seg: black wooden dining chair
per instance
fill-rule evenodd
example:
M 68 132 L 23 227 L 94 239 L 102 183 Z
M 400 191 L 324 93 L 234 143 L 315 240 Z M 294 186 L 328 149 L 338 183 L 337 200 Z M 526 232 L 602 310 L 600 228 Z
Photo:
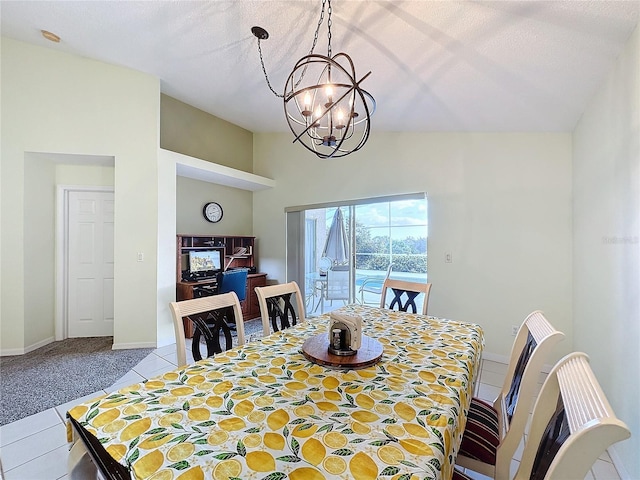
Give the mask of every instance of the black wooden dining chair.
M 519 466 L 514 477 L 510 476 L 509 467 L 511 456 L 508 460 L 506 469 L 495 470 L 490 477 L 497 480 L 514 478 L 514 480 L 552 480 L 583 479 L 598 458 L 610 445 L 630 437 L 630 432 L 626 424 L 616 417 L 589 364 L 587 355 L 580 352 L 574 352 L 561 359 L 551 371 L 542 386 L 531 415 L 531 424 Z M 453 480 L 468 480 L 472 478 L 455 468 L 453 476 Z
M 266 336 L 271 333 L 271 328 L 275 332 L 295 325 L 299 322 L 305 322 L 304 304 L 299 287 L 296 282 L 288 282 L 290 283 L 260 287 L 256 287 L 255 290 L 259 303 L 263 328 L 263 335 Z
M 426 316 L 428 305 L 429 295 L 431 287 L 430 283 L 411 282 L 387 278 L 384 282 L 381 293 L 380 308 L 385 308 L 386 302 L 387 291 L 391 289 L 393 296 L 389 305 L 389 309 L 395 309 L 406 312 L 411 308 L 411 313 L 419 313 L 415 301 L 419 294 L 424 294 L 422 308 L 420 313 Z
M 200 339 L 204 338 L 207 349 L 206 358 L 232 348 L 233 340 L 230 326 L 234 323 L 239 346 L 245 343 L 244 334 L 244 326 L 241 306 L 237 296 L 233 291 L 228 293 L 170 303 L 170 307 L 174 322 L 174 328 L 176 339 L 178 366 L 186 365 L 186 350 L 183 319 L 190 319 L 195 326 L 192 341 L 192 350 L 194 361 L 202 360 L 201 344 Z M 221 343 L 221 336 L 224 337 L 224 343 Z
M 471 403 L 460 449 L 455 464 L 497 479 L 508 479 L 511 460 L 521 441 L 531 408 L 535 391 L 542 368 L 554 347 L 565 335 L 554 328 L 540 311 L 534 311 L 526 317 L 519 329 L 512 347 L 510 359 L 502 389 L 492 404 L 474 397 Z

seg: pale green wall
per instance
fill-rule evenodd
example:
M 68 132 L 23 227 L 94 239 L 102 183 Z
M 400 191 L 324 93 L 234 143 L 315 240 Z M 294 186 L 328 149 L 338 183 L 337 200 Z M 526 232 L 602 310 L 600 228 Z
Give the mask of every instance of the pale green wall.
M 620 457 L 627 471 L 622 478 L 640 479 L 640 416 L 638 412 L 638 400 L 640 396 L 640 103 L 640 33 L 637 28 L 608 78 L 586 110 L 574 133 L 574 331 L 574 347 L 590 356 L 592 366 L 618 416 L 628 424 L 632 432 L 632 438 L 615 446 L 614 450 Z
M 123 68 L 3 38 L 1 46 L 2 73 L 1 140 L 1 218 L 0 261 L 2 265 L 0 298 L 1 350 L 18 353 L 51 332 L 49 324 L 25 325 L 25 316 L 32 307 L 25 308 L 25 303 L 34 301 L 29 261 L 25 260 L 25 236 L 38 231 L 40 217 L 33 211 L 31 198 L 25 199 L 32 187 L 25 177 L 33 169 L 24 163 L 26 152 L 49 152 L 85 155 L 107 155 L 115 157 L 115 198 L 116 220 L 115 257 L 115 304 L 114 341 L 117 346 L 155 345 L 157 328 L 158 173 L 157 160 L 160 102 L 159 81 L 151 76 Z M 146 262 L 137 262 L 137 252 L 144 252 Z
M 90 165 L 71 165 L 61 164 L 56 166 L 56 184 L 63 185 L 80 185 L 103 186 L 114 186 L 114 181 L 115 171 L 114 167 Z
M 54 268 L 55 238 L 55 187 L 56 165 L 52 162 L 25 154 L 24 159 L 24 239 L 23 243 L 24 253 L 24 289 L 25 293 L 24 314 L 24 345 L 33 345 L 44 340 L 52 340 L 54 335 L 55 293 L 55 272 Z
M 165 149 L 252 173 L 252 156 L 253 138 L 251 132 L 165 95 L 161 95 L 160 147 Z
M 507 357 L 512 343 L 511 326 L 518 325 L 533 309 L 543 309 L 552 323 L 569 336 L 555 352 L 555 359 L 572 348 L 571 233 L 571 134 L 484 134 L 386 133 L 374 132 L 363 150 L 342 159 L 320 160 L 292 142 L 289 134 L 254 134 L 254 173 L 277 179 L 277 188 L 254 193 L 254 233 L 260 240 L 260 268 L 278 281 L 285 281 L 285 207 L 357 198 L 426 191 L 429 201 L 428 270 L 432 287 L 429 308 L 430 314 L 479 323 L 484 327 L 487 353 Z M 445 252 L 452 252 L 453 264 L 444 263 Z
M 209 183 L 184 177 L 177 177 L 176 222 L 178 233 L 210 235 L 252 235 L 252 206 L 253 194 L 249 191 Z M 224 213 L 221 221 L 217 223 L 211 223 L 205 220 L 202 214 L 203 205 L 214 200 L 221 205 Z

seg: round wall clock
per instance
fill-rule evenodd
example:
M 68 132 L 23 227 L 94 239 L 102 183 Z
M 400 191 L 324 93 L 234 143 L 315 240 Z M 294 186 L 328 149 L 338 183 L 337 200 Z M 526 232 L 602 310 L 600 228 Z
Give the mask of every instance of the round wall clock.
M 213 202 L 209 202 L 204 205 L 203 210 L 203 215 L 206 220 L 213 223 L 219 222 L 223 216 L 223 210 L 219 203 Z

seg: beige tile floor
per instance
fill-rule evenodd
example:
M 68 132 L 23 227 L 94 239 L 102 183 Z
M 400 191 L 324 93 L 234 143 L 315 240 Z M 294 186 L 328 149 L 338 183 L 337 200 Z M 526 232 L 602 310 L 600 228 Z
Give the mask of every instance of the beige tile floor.
M 175 344 L 157 349 L 144 359 L 115 384 L 105 389 L 9 424 L 0 427 L 0 457 L 6 480 L 47 480 L 68 479 L 66 463 L 68 455 L 68 446 L 66 442 L 65 414 L 68 409 L 77 404 L 103 394 L 174 369 L 177 365 Z M 484 361 L 481 372 L 478 396 L 486 400 L 493 400 L 503 380 L 507 365 L 490 361 Z M 616 480 L 620 478 L 608 454 L 604 453 L 594 465 L 585 480 Z M 477 480 L 484 480 L 489 478 L 472 472 L 466 472 Z M 514 472 L 520 457 L 518 452 L 513 463 Z M 187 349 L 188 361 L 193 361 L 188 344 Z

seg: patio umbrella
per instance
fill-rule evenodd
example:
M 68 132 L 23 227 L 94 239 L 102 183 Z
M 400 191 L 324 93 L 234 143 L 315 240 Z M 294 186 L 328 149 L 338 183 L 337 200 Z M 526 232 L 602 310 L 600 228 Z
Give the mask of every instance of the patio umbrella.
M 325 245 L 321 256 L 330 258 L 334 264 L 344 264 L 348 263 L 349 257 L 349 243 L 346 232 L 343 216 L 340 208 L 336 209 L 336 210 L 326 238 Z

